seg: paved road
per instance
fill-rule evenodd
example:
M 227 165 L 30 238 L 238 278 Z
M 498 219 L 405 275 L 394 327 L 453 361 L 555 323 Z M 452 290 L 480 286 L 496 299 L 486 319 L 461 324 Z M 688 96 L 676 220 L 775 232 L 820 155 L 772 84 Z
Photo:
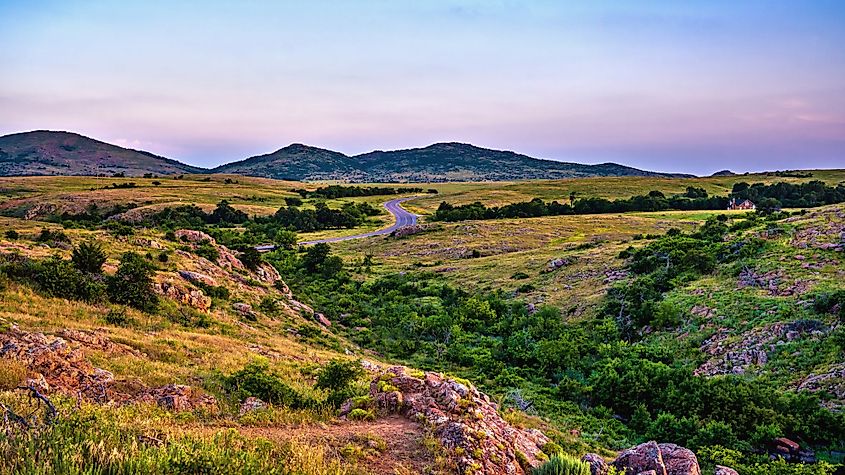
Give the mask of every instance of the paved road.
M 388 201 L 383 206 L 393 215 L 395 220 L 394 224 L 389 227 L 361 234 L 316 240 L 299 242 L 298 245 L 310 245 L 320 243 L 329 243 L 370 237 L 389 234 L 401 228 L 417 224 L 417 215 L 409 212 L 401 207 L 401 203 L 414 199 L 419 197 L 415 196 L 411 197 L 401 198 Z M 275 246 L 271 245 L 263 245 L 261 246 L 256 246 L 256 249 L 263 252 L 273 250 Z

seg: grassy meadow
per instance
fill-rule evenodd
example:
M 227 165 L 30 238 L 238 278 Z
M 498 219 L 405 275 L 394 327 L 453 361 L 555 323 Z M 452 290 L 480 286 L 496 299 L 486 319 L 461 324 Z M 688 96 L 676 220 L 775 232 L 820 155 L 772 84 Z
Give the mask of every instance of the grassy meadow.
M 378 365 L 402 363 L 468 378 L 502 404 L 504 418 L 517 426 L 542 428 L 569 454 L 595 451 L 608 456 L 648 437 L 682 441 L 702 450 L 704 464 L 734 459 L 752 475 L 767 473 L 768 462 L 755 454 L 766 436 L 808 432 L 790 399 L 810 376 L 833 374 L 842 365 L 841 332 L 834 310 L 818 310 L 812 300 L 842 290 L 842 252 L 820 245 L 838 243 L 843 204 L 767 217 L 739 211 L 676 211 L 575 215 L 437 223 L 425 219 L 440 203 L 500 205 L 536 199 L 569 201 L 569 196 L 623 198 L 656 190 L 673 195 L 693 185 L 722 196 L 736 183 L 821 180 L 832 186 L 845 181 L 845 170 L 823 170 L 803 179 L 760 175 L 675 179 L 633 177 L 497 183 L 441 183 L 414 185 L 439 192 L 303 201 L 303 210 L 324 202 L 333 210 L 360 201 L 376 206 L 396 197 L 421 195 L 403 206 L 422 216 L 420 232 L 402 237 L 389 236 L 331 243 L 330 254 L 314 266 L 307 250 L 293 247 L 264 255 L 300 300 L 332 320 L 328 328 L 248 271 L 217 267 L 192 244 L 172 238 L 172 228 L 133 226 L 123 234 L 105 225 L 64 227 L 57 215 L 83 212 L 86 208 L 133 204 L 133 212 L 194 204 L 209 212 L 223 199 L 252 216 L 271 216 L 302 188 L 312 190 L 325 185 L 219 175 L 152 178 L 0 177 L 0 254 L 42 261 L 70 259 L 77 243 L 96 241 L 103 245 L 105 277 L 118 271 L 125 252 L 132 251 L 152 262 L 158 279 L 180 283 L 179 271 L 206 273 L 216 280 L 213 286 L 195 287 L 211 296 L 211 307 L 201 312 L 164 298 L 156 313 L 103 301 L 90 302 L 52 297 L 35 286 L 0 274 L 0 329 L 55 334 L 67 329 L 97 332 L 122 349 L 86 348 L 84 360 L 122 380 L 155 387 L 177 383 L 196 387 L 220 401 L 219 413 L 165 411 L 148 405 L 102 406 L 59 395 L 55 400 L 64 421 L 41 436 L 0 437 L 0 473 L 131 473 L 133 469 L 210 473 L 295 473 L 318 474 L 416 473 L 423 460 L 431 473 L 450 473 L 442 457 L 449 454 L 417 426 L 396 420 L 338 422 L 329 391 L 314 385 L 327 362 L 364 359 Z M 635 421 L 611 394 L 639 384 L 606 382 L 626 365 L 672 371 L 670 379 L 727 364 L 723 347 L 736 352 L 769 346 L 767 362 L 730 375 L 744 388 L 770 388 L 786 401 L 745 431 L 717 418 L 671 420 L 644 404 Z M 716 264 L 704 271 L 682 271 L 663 282 L 652 312 L 656 317 L 623 338 L 606 313 L 613 292 L 653 279 L 631 271 L 632 256 L 640 249 L 663 245 L 672 234 L 707 249 Z M 307 405 L 274 404 L 257 412 L 242 414 L 228 379 L 257 362 Z M 31 402 L 11 389 L 24 377 L 10 362 L 0 374 L 0 402 L 20 412 L 32 410 Z M 384 211 L 354 228 L 297 233 L 300 241 L 362 233 L 392 224 L 392 217 Z M 821 378 L 821 402 L 828 408 L 841 407 L 834 395 L 841 380 Z M 785 325 L 808 321 L 824 331 L 786 338 Z M 837 463 L 842 441 L 817 447 L 821 459 Z M 514 410 L 513 391 L 537 403 L 530 411 Z M 42 229 L 64 233 L 68 242 L 39 242 Z M 722 258 L 732 244 L 755 249 L 746 256 Z M 721 448 L 705 431 L 736 433 Z M 35 453 L 53 453 L 44 470 L 28 459 Z M 349 388 L 357 395 L 366 393 L 369 381 L 362 375 Z M 236 234 L 245 230 L 242 225 L 198 227 Z M 721 241 L 700 237 L 716 225 Z M 235 311 L 234 304 L 249 304 L 252 315 Z M 817 474 L 833 473 L 819 464 Z M 132 181 L 135 187 L 110 187 Z

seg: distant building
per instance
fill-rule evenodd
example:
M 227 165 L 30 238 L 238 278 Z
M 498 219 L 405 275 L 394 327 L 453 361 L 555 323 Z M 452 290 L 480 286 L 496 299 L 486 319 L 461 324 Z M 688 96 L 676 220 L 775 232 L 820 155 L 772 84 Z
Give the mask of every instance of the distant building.
M 756 210 L 756 205 L 748 199 L 742 201 L 738 203 L 735 198 L 732 198 L 727 208 L 729 210 Z

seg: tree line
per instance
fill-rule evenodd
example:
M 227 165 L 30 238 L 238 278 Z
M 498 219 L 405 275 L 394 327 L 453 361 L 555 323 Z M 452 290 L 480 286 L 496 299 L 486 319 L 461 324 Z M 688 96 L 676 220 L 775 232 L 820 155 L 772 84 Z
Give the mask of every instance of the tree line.
M 768 212 L 785 207 L 807 208 L 845 202 L 845 187 L 841 183 L 835 187 L 826 185 L 823 181 L 814 180 L 806 183 L 794 184 L 782 182 L 770 185 L 762 183 L 749 184 L 744 182 L 736 183 L 729 196 L 709 196 L 704 188 L 688 187 L 684 193 L 667 197 L 662 192 L 655 190 L 647 194 L 612 200 L 596 197 L 576 199 L 575 193 L 570 194 L 569 204 L 556 201 L 547 202 L 537 197 L 529 201 L 510 204 L 499 207 L 489 207 L 480 202 L 456 206 L 443 201 L 432 216 L 431 220 L 451 222 L 457 221 L 541 217 L 547 216 L 679 210 L 717 210 L 726 209 L 732 197 L 740 201 L 748 199 L 755 203 L 759 211 Z

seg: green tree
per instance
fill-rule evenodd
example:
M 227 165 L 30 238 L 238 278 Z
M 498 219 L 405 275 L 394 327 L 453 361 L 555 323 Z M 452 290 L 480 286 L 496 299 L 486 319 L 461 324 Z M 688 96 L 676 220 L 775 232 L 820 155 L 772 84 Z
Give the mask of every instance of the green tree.
M 102 271 L 102 267 L 106 260 L 106 254 L 101 244 L 93 241 L 80 243 L 73 251 L 71 260 L 73 264 L 79 271 L 91 274 L 98 274 Z
M 131 306 L 146 312 L 153 312 L 157 310 L 158 304 L 158 298 L 153 289 L 153 277 L 155 273 L 154 267 L 139 254 L 132 252 L 127 252 L 122 255 L 120 264 L 115 275 L 108 278 L 107 285 L 107 291 L 112 302 Z

